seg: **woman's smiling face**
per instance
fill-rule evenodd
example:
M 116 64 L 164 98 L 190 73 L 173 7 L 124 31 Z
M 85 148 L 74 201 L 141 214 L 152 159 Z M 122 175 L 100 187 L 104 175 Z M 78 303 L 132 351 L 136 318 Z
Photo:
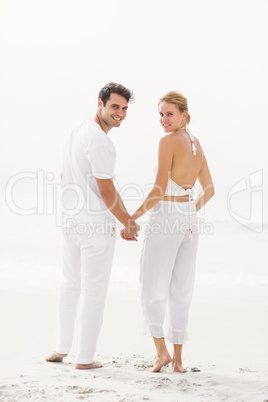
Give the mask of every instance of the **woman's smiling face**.
M 180 111 L 174 104 L 166 102 L 163 102 L 159 104 L 159 106 L 160 122 L 163 128 L 166 133 L 173 132 L 185 125 L 185 121 L 187 117 L 188 113 L 186 111 L 182 113 Z

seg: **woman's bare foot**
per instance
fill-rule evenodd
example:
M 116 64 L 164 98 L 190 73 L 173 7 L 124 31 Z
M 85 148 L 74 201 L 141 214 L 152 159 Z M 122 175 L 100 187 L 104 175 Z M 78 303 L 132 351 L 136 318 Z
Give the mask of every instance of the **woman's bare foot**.
M 184 373 L 188 371 L 186 369 L 182 367 L 182 362 L 177 362 L 177 361 L 173 359 L 172 362 L 172 366 L 173 372 L 177 372 Z
M 49 362 L 62 362 L 63 358 L 67 356 L 67 354 L 61 354 L 57 352 L 53 352 L 50 356 L 46 358 L 46 361 Z
M 167 365 L 171 362 L 171 358 L 168 352 L 166 352 L 166 353 L 158 357 L 157 358 L 155 363 L 152 369 L 149 369 L 150 372 L 159 372 L 163 366 Z
M 87 364 L 76 364 L 76 367 L 74 368 L 82 370 L 89 369 L 102 368 L 103 366 L 100 362 L 96 361 L 91 362 L 93 363 Z

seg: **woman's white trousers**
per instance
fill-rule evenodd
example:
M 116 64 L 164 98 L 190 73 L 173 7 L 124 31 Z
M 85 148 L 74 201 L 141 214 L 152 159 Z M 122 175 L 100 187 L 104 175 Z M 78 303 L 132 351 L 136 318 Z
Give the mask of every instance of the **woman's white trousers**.
M 141 260 L 141 269 L 140 276 L 142 305 L 146 324 L 147 331 L 155 338 L 165 338 L 163 327 L 167 300 L 169 303 L 169 321 L 167 337 L 173 344 L 183 344 L 187 339 L 187 334 L 188 314 L 193 293 L 195 274 L 196 257 L 198 245 L 198 234 L 196 208 L 193 201 L 187 202 L 180 202 L 160 201 L 153 209 L 149 219 L 147 232 L 145 236 Z M 192 236 L 189 235 L 192 230 Z

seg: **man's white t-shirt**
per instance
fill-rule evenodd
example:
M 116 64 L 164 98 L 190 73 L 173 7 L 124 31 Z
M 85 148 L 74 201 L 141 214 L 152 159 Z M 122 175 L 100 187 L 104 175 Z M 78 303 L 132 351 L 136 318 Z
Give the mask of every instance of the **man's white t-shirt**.
M 114 177 L 114 170 L 116 155 L 115 147 L 107 135 L 98 124 L 89 119 L 75 127 L 72 131 L 65 148 L 64 157 L 62 187 L 62 200 L 63 226 L 68 225 L 68 220 L 74 220 L 78 223 L 82 222 L 91 224 L 95 223 L 114 222 L 115 218 L 106 206 L 100 194 L 96 179 L 109 179 Z

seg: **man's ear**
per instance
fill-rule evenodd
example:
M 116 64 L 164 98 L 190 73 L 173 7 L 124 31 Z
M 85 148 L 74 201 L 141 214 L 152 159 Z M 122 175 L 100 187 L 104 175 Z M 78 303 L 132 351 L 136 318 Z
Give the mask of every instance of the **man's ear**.
M 98 107 L 101 108 L 103 107 L 103 102 L 100 97 L 98 100 Z

